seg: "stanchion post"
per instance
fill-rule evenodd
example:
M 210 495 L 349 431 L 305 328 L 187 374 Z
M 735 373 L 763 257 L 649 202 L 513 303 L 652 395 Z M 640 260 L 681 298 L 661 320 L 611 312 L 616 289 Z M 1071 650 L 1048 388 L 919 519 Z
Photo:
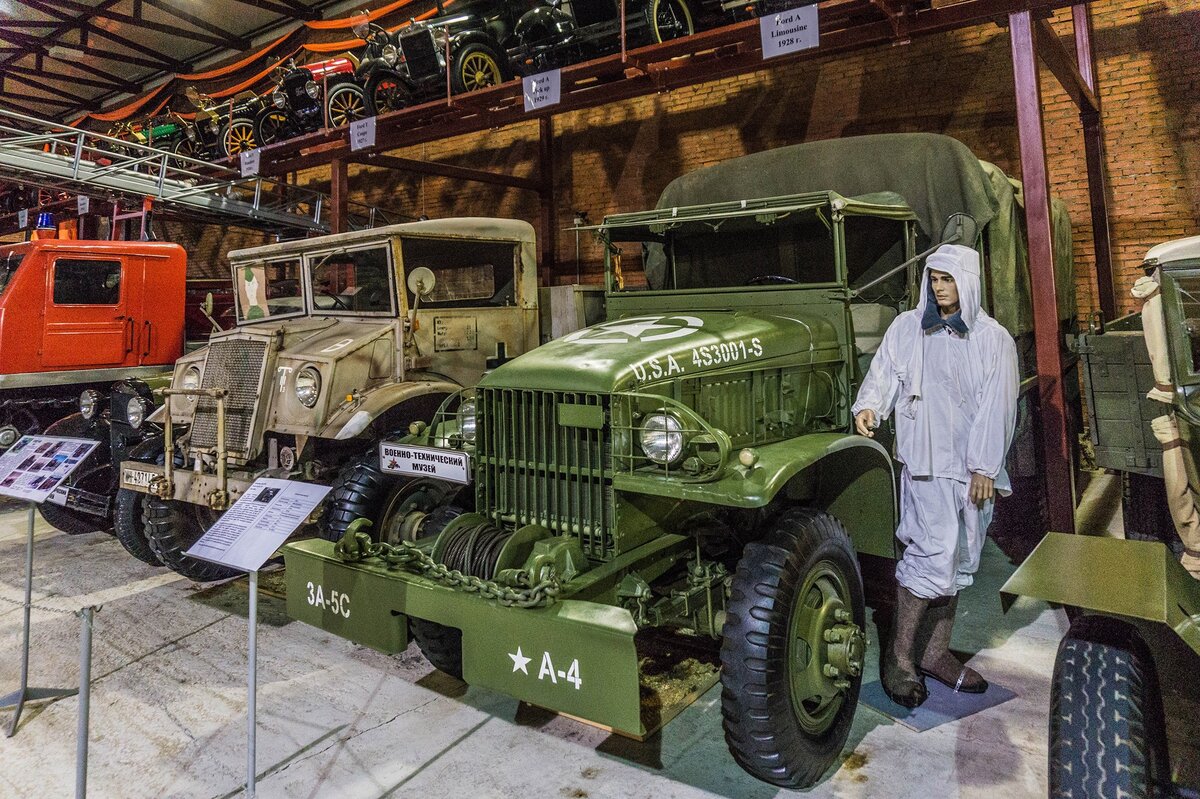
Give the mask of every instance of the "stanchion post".
M 249 572 L 248 644 L 248 708 L 247 731 L 248 736 L 247 759 L 247 797 L 255 797 L 256 763 L 256 717 L 257 661 L 256 654 L 258 570 Z
M 93 618 L 97 607 L 88 605 L 77 613 L 81 620 L 79 672 L 80 676 L 79 701 L 79 710 L 77 732 L 76 773 L 76 799 L 84 799 L 86 795 L 88 746 L 90 711 L 90 692 Z
M 10 738 L 15 735 L 24 704 L 29 701 L 37 701 L 74 695 L 76 690 L 62 689 L 28 688 L 28 679 L 32 593 L 32 583 L 34 532 L 36 517 L 36 503 L 30 502 L 28 506 L 28 531 L 25 582 L 25 598 L 24 603 L 20 679 L 19 687 L 12 693 L 0 698 L 0 709 L 15 708 L 6 737 Z

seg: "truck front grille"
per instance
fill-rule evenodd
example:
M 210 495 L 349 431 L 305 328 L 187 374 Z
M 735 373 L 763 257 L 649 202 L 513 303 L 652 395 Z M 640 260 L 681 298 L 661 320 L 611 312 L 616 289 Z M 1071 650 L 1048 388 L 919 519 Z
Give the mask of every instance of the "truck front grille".
M 248 457 L 251 436 L 254 428 L 254 416 L 262 383 L 262 377 L 267 351 L 267 342 L 242 339 L 216 341 L 210 345 L 204 369 L 201 388 L 223 387 L 229 391 L 225 400 L 226 418 L 226 445 L 231 454 L 241 457 Z M 217 442 L 217 416 L 215 400 L 200 397 L 191 430 L 191 446 L 195 448 L 213 448 Z
M 427 78 L 441 73 L 441 67 L 436 56 L 436 44 L 431 30 L 423 30 L 400 38 L 399 43 L 410 77 L 416 80 Z
M 600 559 L 613 555 L 612 519 L 613 509 L 611 453 L 607 421 L 601 429 L 561 426 L 558 421 L 558 408 L 563 405 L 598 406 L 607 416 L 607 400 L 603 395 L 506 389 L 479 389 L 477 396 L 478 427 L 476 480 L 480 510 L 521 525 L 538 523 L 558 533 L 578 538 L 586 555 Z

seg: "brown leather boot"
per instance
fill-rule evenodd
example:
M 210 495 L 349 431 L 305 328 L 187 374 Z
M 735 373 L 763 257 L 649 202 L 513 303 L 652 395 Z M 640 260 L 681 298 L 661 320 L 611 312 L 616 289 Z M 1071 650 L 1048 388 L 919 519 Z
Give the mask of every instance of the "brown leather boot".
M 902 586 L 897 585 L 896 598 L 896 607 L 891 644 L 883 656 L 881 681 L 885 691 L 892 701 L 907 708 L 914 708 L 922 704 L 927 697 L 927 692 L 922 678 L 916 668 L 916 638 L 929 601 L 915 596 Z
M 981 675 L 961 662 L 949 649 L 958 600 L 956 596 L 932 601 L 925 616 L 925 625 L 920 639 L 928 638 L 920 660 L 920 673 L 930 676 L 958 692 L 981 693 L 986 691 L 988 683 Z

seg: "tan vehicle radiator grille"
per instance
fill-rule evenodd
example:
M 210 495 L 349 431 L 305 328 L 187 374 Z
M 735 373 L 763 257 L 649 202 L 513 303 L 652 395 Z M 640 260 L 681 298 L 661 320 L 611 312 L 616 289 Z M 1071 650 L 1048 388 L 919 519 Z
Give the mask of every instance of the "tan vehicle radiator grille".
M 202 378 L 202 388 L 224 387 L 229 391 L 226 401 L 226 443 L 230 453 L 244 455 L 249 451 L 254 425 L 254 413 L 258 401 L 267 349 L 266 342 L 241 339 L 214 342 L 210 345 Z M 195 448 L 211 448 L 216 446 L 217 437 L 216 400 L 201 397 L 199 401 L 192 428 L 191 446 Z

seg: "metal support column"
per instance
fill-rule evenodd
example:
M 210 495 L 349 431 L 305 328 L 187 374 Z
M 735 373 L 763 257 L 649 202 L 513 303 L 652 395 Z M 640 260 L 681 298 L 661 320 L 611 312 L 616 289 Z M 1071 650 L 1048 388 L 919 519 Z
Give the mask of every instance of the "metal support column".
M 539 225 L 540 260 L 539 268 L 541 285 L 550 285 L 555 270 L 558 238 L 555 187 L 554 152 L 554 133 L 553 118 L 549 116 L 539 118 L 539 177 L 541 182 Z
M 1042 437 L 1043 469 L 1051 531 L 1074 533 L 1074 498 L 1071 448 L 1068 433 L 1062 362 L 1062 334 L 1060 330 L 1053 256 L 1050 197 L 1037 52 L 1035 43 L 1032 14 L 1028 10 L 1009 14 L 1022 176 L 1024 191 L 1030 269 L 1032 286 L 1040 423 Z
M 342 233 L 348 229 L 348 162 L 341 158 L 335 158 L 330 161 L 330 198 L 331 202 L 330 215 L 330 233 Z
M 79 671 L 80 675 L 79 702 L 79 713 L 77 721 L 76 786 L 75 799 L 85 799 L 87 782 L 90 709 L 90 693 L 92 650 L 92 638 L 94 615 L 99 608 L 95 606 L 89 606 L 78 611 L 81 622 Z
M 1088 178 L 1089 198 L 1093 233 L 1098 299 L 1103 317 L 1106 321 L 1115 319 L 1118 314 L 1115 298 L 1112 249 L 1108 215 L 1108 193 L 1106 169 L 1106 157 L 1099 92 L 1097 85 L 1094 49 L 1091 33 L 1091 7 L 1084 3 L 1071 6 L 1077 64 L 1081 76 L 1095 98 L 1097 108 L 1080 110 Z

